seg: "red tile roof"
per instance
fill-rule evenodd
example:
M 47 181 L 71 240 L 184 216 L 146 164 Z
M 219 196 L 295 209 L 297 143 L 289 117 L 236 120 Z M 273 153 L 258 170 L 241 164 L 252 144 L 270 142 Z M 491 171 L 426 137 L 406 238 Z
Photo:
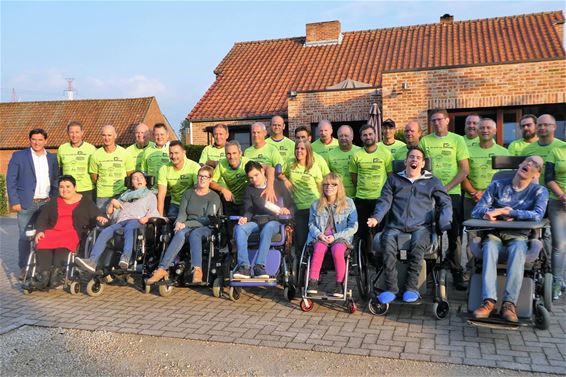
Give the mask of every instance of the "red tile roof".
M 48 140 L 47 147 L 56 147 L 68 141 L 66 133 L 66 126 L 69 121 L 76 120 L 82 122 L 85 132 L 85 139 L 95 145 L 100 144 L 100 130 L 102 126 L 110 124 L 115 126 L 118 136 L 117 142 L 122 145 L 134 143 L 134 134 L 132 130 L 132 124 L 141 122 L 147 117 L 152 101 L 156 101 L 154 97 L 147 97 L 143 98 L 113 99 L 46 101 L 28 102 L 0 103 L 0 149 L 16 149 L 29 147 L 28 132 L 34 128 L 44 128 L 48 134 Z
M 556 24 L 565 23 L 562 11 L 550 12 L 486 19 L 350 32 L 344 32 L 341 44 L 304 47 L 305 37 L 236 43 L 215 70 L 217 78 L 187 117 L 190 121 L 196 121 L 259 117 L 286 113 L 288 91 L 322 90 L 347 79 L 355 80 L 379 87 L 381 83 L 381 74 L 385 71 L 506 63 L 562 58 L 566 56 Z

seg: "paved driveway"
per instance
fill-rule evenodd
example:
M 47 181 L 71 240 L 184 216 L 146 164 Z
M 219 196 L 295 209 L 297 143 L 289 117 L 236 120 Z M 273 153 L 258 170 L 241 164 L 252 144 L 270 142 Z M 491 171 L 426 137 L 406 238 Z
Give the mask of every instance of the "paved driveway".
M 26 324 L 30 325 L 128 333 L 266 346 L 276 348 L 301 349 L 336 353 L 506 368 L 520 370 L 560 373 L 566 373 L 566 308 L 563 298 L 555 307 L 549 331 L 542 331 L 526 326 L 512 332 L 467 326 L 458 313 L 458 307 L 465 305 L 465 293 L 449 291 L 452 308 L 449 318 L 439 321 L 432 318 L 429 305 L 398 308 L 392 308 L 386 317 L 372 316 L 360 302 L 361 311 L 350 315 L 342 309 L 318 305 L 309 313 L 300 312 L 297 301 L 290 303 L 283 298 L 281 289 L 257 289 L 245 291 L 238 302 L 213 298 L 209 289 L 175 289 L 173 296 L 165 298 L 152 294 L 146 295 L 132 287 L 107 286 L 102 296 L 95 298 L 82 294 L 73 296 L 61 290 L 23 295 L 17 284 L 17 226 L 14 218 L 0 218 L 0 334 Z

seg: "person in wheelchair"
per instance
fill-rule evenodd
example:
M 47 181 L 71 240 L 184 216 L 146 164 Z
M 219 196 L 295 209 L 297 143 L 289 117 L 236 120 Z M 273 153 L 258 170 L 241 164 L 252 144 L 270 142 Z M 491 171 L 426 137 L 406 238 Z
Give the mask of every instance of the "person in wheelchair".
M 377 297 L 380 303 L 387 304 L 394 301 L 399 291 L 398 283 L 397 260 L 397 236 L 401 233 L 411 233 L 411 245 L 408 251 L 408 266 L 407 277 L 402 298 L 404 302 L 416 302 L 420 297 L 417 285 L 418 277 L 423 262 L 424 254 L 431 244 L 432 225 L 435 220 L 435 209 L 439 208 L 438 227 L 442 232 L 451 228 L 452 208 L 451 200 L 444 188 L 441 181 L 424 168 L 425 164 L 425 152 L 419 147 L 409 147 L 405 163 L 405 170 L 391 175 L 387 180 L 382 190 L 381 196 L 378 200 L 373 215 L 368 219 L 367 224 L 370 228 L 376 227 L 388 215 L 381 238 L 384 271 L 385 291 L 381 292 Z
M 160 262 L 158 267 L 146 283 L 150 285 L 168 277 L 168 270 L 181 250 L 187 237 L 190 245 L 191 263 L 193 271 L 192 276 L 192 284 L 201 283 L 203 278 L 202 263 L 202 239 L 211 235 L 213 230 L 207 225 L 211 224 L 208 216 L 215 216 L 222 213 L 222 204 L 219 195 L 209 188 L 214 169 L 207 164 L 199 169 L 197 177 L 197 183 L 195 187 L 188 190 L 184 193 L 180 203 L 178 216 L 175 223 L 175 234 Z
M 40 212 L 35 225 L 36 230 L 35 241 L 36 260 L 37 266 L 35 279 L 39 288 L 55 287 L 60 283 L 68 257 L 68 252 L 76 252 L 81 239 L 86 233 L 89 226 L 94 226 L 96 222 L 104 225 L 108 220 L 91 199 L 76 192 L 76 181 L 71 175 L 62 175 L 58 181 L 58 187 L 59 195 L 57 199 L 49 201 Z
M 346 267 L 345 258 L 345 252 L 351 244 L 358 227 L 357 214 L 353 200 L 346 196 L 344 187 L 341 178 L 335 173 L 329 173 L 322 180 L 322 196 L 310 206 L 309 229 L 307 244 L 313 243 L 313 252 L 307 293 L 317 294 L 321 267 L 326 253 L 330 247 L 336 271 L 336 284 L 331 294 L 336 297 L 342 297 L 344 293 L 344 283 Z
M 540 221 L 544 216 L 549 196 L 547 189 L 537 183 L 544 163 L 540 156 L 529 156 L 521 163 L 513 178 L 492 181 L 472 212 L 472 218 L 476 219 L 513 221 L 517 220 L 528 221 Z M 472 313 L 476 319 L 488 318 L 495 309 L 498 297 L 496 284 L 498 259 L 505 246 L 507 254 L 507 274 L 500 316 L 509 322 L 518 322 L 516 311 L 516 305 L 520 292 L 524 274 L 524 267 L 530 230 L 492 230 L 482 238 L 483 267 L 482 272 L 482 304 Z
M 81 269 L 92 272 L 96 272 L 98 261 L 106 247 L 107 242 L 113 237 L 115 231 L 119 229 L 124 229 L 124 249 L 120 258 L 119 265 L 120 269 L 127 269 L 129 266 L 134 244 L 134 231 L 148 222 L 151 217 L 161 217 L 157 209 L 157 201 L 156 197 L 147 186 L 147 180 L 145 174 L 141 171 L 135 171 L 131 176 L 131 187 L 123 193 L 116 199 L 112 199 L 107 207 L 107 215 L 110 216 L 114 223 L 101 231 L 96 240 L 89 258 L 75 258 L 76 265 Z
M 270 278 L 265 269 L 266 260 L 273 236 L 280 232 L 281 224 L 277 219 L 277 215 L 290 215 L 292 200 L 289 192 L 280 184 L 275 185 L 278 202 L 281 206 L 275 205 L 262 197 L 263 192 L 267 186 L 267 179 L 262 165 L 254 160 L 246 163 L 245 168 L 250 184 L 245 190 L 241 211 L 241 215 L 234 229 L 234 238 L 236 243 L 238 268 L 233 277 L 237 279 L 246 279 L 251 277 L 251 269 L 248 252 L 248 239 L 252 233 L 260 233 L 259 240 L 258 254 L 254 268 L 254 278 Z

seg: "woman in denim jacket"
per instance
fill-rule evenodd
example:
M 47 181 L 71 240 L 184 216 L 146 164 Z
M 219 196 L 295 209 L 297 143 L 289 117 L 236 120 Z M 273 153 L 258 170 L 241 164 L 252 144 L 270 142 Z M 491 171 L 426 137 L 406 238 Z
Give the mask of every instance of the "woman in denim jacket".
M 336 286 L 331 294 L 336 297 L 342 297 L 344 291 L 343 284 L 345 276 L 345 253 L 352 240 L 358 228 L 357 213 L 353 201 L 345 195 L 345 189 L 339 176 L 334 173 L 330 173 L 324 177 L 322 184 L 322 196 L 311 205 L 309 217 L 309 231 L 307 243 L 313 242 L 313 252 L 309 277 L 309 286 L 308 293 L 317 294 L 320 271 L 325 254 L 330 247 L 336 271 Z

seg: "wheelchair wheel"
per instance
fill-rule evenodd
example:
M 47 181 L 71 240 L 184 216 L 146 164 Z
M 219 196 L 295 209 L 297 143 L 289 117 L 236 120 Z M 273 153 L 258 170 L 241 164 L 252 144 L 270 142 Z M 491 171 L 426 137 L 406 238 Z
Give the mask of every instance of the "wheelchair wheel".
M 142 282 L 142 288 L 145 294 L 149 294 L 151 291 L 151 285 L 147 284 L 146 281 L 148 279 L 143 279 Z
M 24 288 L 23 289 L 23 294 L 26 295 L 32 294 L 31 293 L 32 291 L 30 289 Z
M 296 288 L 294 285 L 290 284 L 284 288 L 284 296 L 288 301 L 292 301 L 295 298 L 296 294 Z
M 167 297 L 171 295 L 173 291 L 173 285 L 164 284 L 160 284 L 159 287 L 159 292 L 160 296 L 165 297 Z
M 86 292 L 89 296 L 93 297 L 97 297 L 101 295 L 104 289 L 104 286 L 99 280 L 95 279 L 91 279 L 87 284 L 86 288 Z
M 74 282 L 71 282 L 68 288 L 70 294 L 73 295 L 78 295 L 76 294 L 80 293 L 80 282 L 76 281 L 72 281 Z
M 221 296 L 222 286 L 222 279 L 219 277 L 218 277 L 214 279 L 212 287 L 213 296 L 217 298 L 218 298 Z
M 389 308 L 389 304 L 381 304 L 377 299 L 372 297 L 371 299 L 370 297 L 368 304 L 368 308 L 371 313 L 375 315 L 380 315 L 380 316 L 384 315 L 388 312 Z
M 302 299 L 300 302 L 300 309 L 304 312 L 310 312 L 314 307 L 313 301 L 310 299 Z
M 365 300 L 369 297 L 369 271 L 367 254 L 365 250 L 365 241 L 359 239 L 356 255 L 356 261 L 358 269 L 358 273 L 356 275 L 356 282 L 359 294 L 361 298 Z
M 229 298 L 234 302 L 240 299 L 241 293 L 241 288 L 239 287 L 230 287 L 229 292 Z
M 544 275 L 543 286 L 543 295 L 544 307 L 546 308 L 548 312 L 552 312 L 553 311 L 552 304 L 552 293 L 553 275 L 550 273 L 545 273 Z
M 347 309 L 350 314 L 352 314 L 356 312 L 357 310 L 357 306 L 353 300 L 348 300 L 347 305 Z
M 537 305 L 535 312 L 535 327 L 538 329 L 542 330 L 546 330 L 549 328 L 550 320 L 550 315 L 547 309 L 542 305 Z
M 435 302 L 433 305 L 433 313 L 436 319 L 440 320 L 445 318 L 448 316 L 450 308 L 449 307 L 449 303 L 445 301 L 441 301 L 439 302 Z

